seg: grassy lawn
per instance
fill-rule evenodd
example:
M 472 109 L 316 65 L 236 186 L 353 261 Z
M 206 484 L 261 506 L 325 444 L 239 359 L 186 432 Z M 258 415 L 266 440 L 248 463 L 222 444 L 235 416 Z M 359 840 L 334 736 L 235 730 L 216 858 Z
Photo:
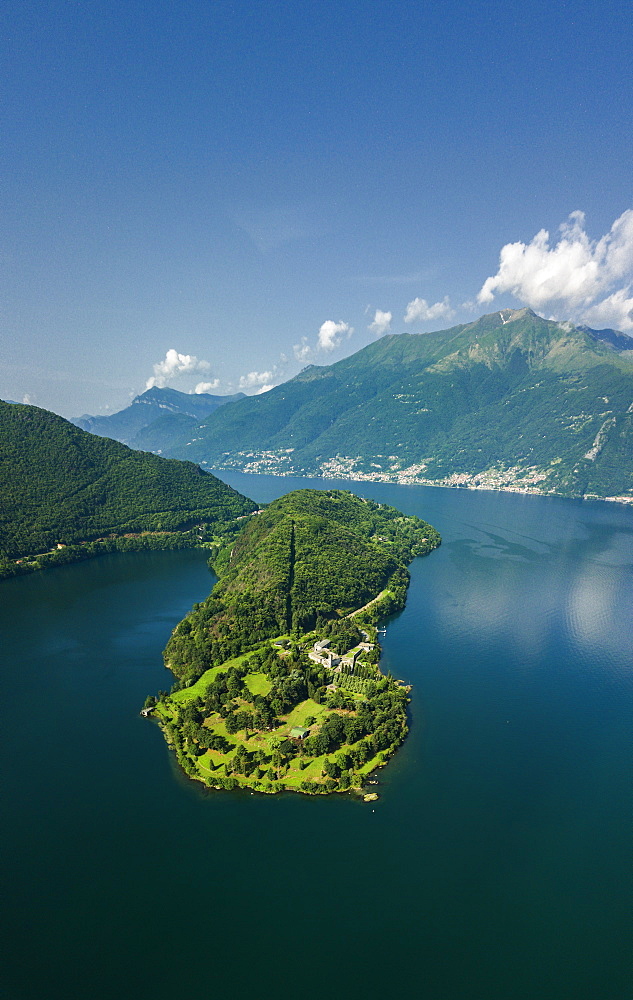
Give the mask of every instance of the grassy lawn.
M 197 759 L 197 766 L 201 774 L 206 777 L 210 775 L 219 774 L 218 765 L 225 762 L 221 759 L 225 756 L 215 751 L 207 751 L 207 753 Z M 210 766 L 211 762 L 214 766 L 212 769 Z
M 286 720 L 280 729 L 283 730 L 292 728 L 296 726 L 305 726 L 305 721 L 308 717 L 314 716 L 319 723 L 325 715 L 330 714 L 330 711 L 324 706 L 317 703 L 311 699 L 307 699 L 294 707 L 290 713 L 286 716 Z
M 367 762 L 358 769 L 358 773 L 366 776 L 378 767 L 382 763 L 382 759 L 381 754 L 377 754 L 376 756 Z
M 213 680 L 218 674 L 226 672 L 230 667 L 239 665 L 247 659 L 250 654 L 245 654 L 226 661 L 219 666 L 214 667 L 204 672 L 198 680 L 192 685 L 174 693 L 171 697 L 174 702 L 182 704 L 196 697 L 204 697 L 207 688 Z
M 245 683 L 252 695 L 260 695 L 264 696 L 268 694 L 272 688 L 272 683 L 268 677 L 262 672 L 248 674 L 245 678 Z
M 154 715 L 162 721 L 167 722 L 172 721 L 175 717 L 176 712 L 172 709 L 170 704 L 163 702 L 158 702 L 154 709 Z
M 337 754 L 331 753 L 312 758 L 304 769 L 299 768 L 299 756 L 290 761 L 287 773 L 282 773 L 279 779 L 273 779 L 281 791 L 285 787 L 291 790 L 299 790 L 301 783 L 307 781 L 319 784 L 324 782 L 323 767 L 326 759 L 334 760 Z M 205 779 L 210 779 L 212 784 L 214 776 L 225 776 L 227 772 L 226 767 L 232 759 L 234 747 L 244 740 L 228 737 L 234 745 L 227 753 L 211 750 L 196 759 L 198 774 Z M 263 784 L 270 780 L 266 772 L 270 765 L 263 761 L 261 766 L 266 770 L 258 779 L 254 776 L 232 775 L 241 787 L 250 788 L 258 781 Z M 256 734 L 256 737 L 246 743 L 250 750 L 257 749 L 270 750 L 265 737 L 274 738 L 275 733 L 270 734 Z M 382 762 L 380 755 L 376 756 L 358 769 L 358 774 L 364 777 L 376 769 Z M 348 746 L 343 746 L 340 751 L 350 750 Z M 215 731 L 219 731 L 220 727 L 214 727 Z M 283 767 L 279 770 L 283 772 Z
M 281 775 L 279 779 L 273 777 L 273 781 L 279 792 L 285 788 L 289 790 L 299 790 L 302 782 L 308 781 L 320 784 L 324 782 L 323 771 L 323 765 L 327 755 L 323 755 L 317 758 L 312 759 L 305 769 L 299 769 L 298 757 L 291 762 L 287 773 Z M 196 760 L 199 775 L 205 779 L 209 779 L 212 785 L 214 777 L 226 776 L 226 766 L 230 761 L 232 755 L 225 755 L 211 750 Z M 256 790 L 262 791 L 262 786 L 271 780 L 268 776 L 266 772 L 258 779 L 254 776 L 232 775 L 242 788 L 252 788 L 256 785 Z M 365 775 L 375 768 L 378 763 L 378 757 L 364 765 L 359 772 Z
M 296 758 L 291 764 L 290 769 L 284 780 L 288 783 L 294 783 L 299 784 L 303 781 L 316 781 L 321 780 L 322 776 L 323 764 L 328 755 L 323 755 L 311 759 L 310 763 L 302 770 L 300 770 Z
M 304 781 L 317 781 L 321 779 L 322 768 L 324 757 L 315 759 L 305 770 L 300 770 L 297 763 L 293 762 L 287 774 L 281 779 L 287 787 L 296 788 Z

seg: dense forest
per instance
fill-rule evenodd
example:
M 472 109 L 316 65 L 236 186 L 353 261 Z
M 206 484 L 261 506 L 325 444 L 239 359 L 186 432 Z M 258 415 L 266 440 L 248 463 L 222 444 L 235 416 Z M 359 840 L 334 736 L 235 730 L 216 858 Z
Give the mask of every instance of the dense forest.
M 408 689 L 380 671 L 376 624 L 381 617 L 404 606 L 408 581 L 406 565 L 414 556 L 428 553 L 441 542 L 437 531 L 422 520 L 346 492 L 303 490 L 281 497 L 255 516 L 229 545 L 215 549 L 211 560 L 220 578 L 208 600 L 196 607 L 175 629 L 165 651 L 165 661 L 178 678 L 170 693 L 148 698 L 144 709 L 158 718 L 184 772 L 214 788 L 248 787 L 268 794 L 287 789 L 312 794 L 361 789 L 371 771 L 384 764 L 406 736 Z
M 381 606 L 402 606 L 409 577 L 405 565 L 414 556 L 428 552 L 440 542 L 436 530 L 416 517 L 404 516 L 394 508 L 361 499 L 348 492 L 301 490 L 276 500 L 250 521 L 232 545 L 214 551 L 211 562 L 220 578 L 208 600 L 200 604 L 177 626 L 165 650 L 166 663 L 179 679 L 188 683 L 200 675 L 203 671 L 245 651 L 264 639 L 283 634 L 303 634 L 374 600 L 385 589 Z
M 172 535 L 193 530 L 196 538 L 209 529 L 256 510 L 256 505 L 193 463 L 163 459 L 151 454 L 134 451 L 122 444 L 89 434 L 60 417 L 36 407 L 0 402 L 0 576 L 16 572 L 16 558 L 49 555 L 45 558 L 27 561 L 27 565 L 71 560 L 83 554 L 75 549 L 81 543 L 91 543 L 94 551 L 120 546 L 149 545 L 164 547 L 186 542 Z M 131 536 L 154 533 L 154 541 L 134 542 Z M 83 555 L 91 553 L 91 547 L 84 548 Z M 55 548 L 59 545 L 67 547 L 69 551 Z

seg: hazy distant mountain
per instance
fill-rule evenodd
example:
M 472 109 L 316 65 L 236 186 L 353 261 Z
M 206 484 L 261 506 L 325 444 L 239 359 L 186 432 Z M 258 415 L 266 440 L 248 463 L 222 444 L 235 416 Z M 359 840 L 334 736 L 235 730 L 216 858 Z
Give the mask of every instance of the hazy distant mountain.
M 162 446 L 154 447 L 149 443 L 156 438 L 151 428 L 156 421 L 160 422 L 160 440 L 167 445 L 171 443 L 172 437 L 176 440 L 191 427 L 195 427 L 202 419 L 221 406 L 245 398 L 245 394 L 240 392 L 229 396 L 218 396 L 205 393 L 190 394 L 167 388 L 154 387 L 137 396 L 128 407 L 114 414 L 106 416 L 95 416 L 85 415 L 71 420 L 76 426 L 97 435 L 114 439 L 141 450 L 159 450 Z M 149 435 L 146 441 L 146 431 Z
M 528 309 L 498 311 L 473 322 L 430 334 L 386 336 L 338 363 L 324 367 L 310 366 L 292 380 L 258 396 L 249 397 L 214 412 L 165 453 L 217 467 L 264 472 L 336 475 L 460 485 L 503 486 L 580 496 L 633 495 L 633 339 L 616 331 L 593 331 L 542 319 Z
M 58 542 L 71 543 L 113 534 L 185 530 L 195 524 L 229 520 L 254 510 L 255 504 L 191 462 L 171 461 L 133 450 L 117 442 L 89 434 L 56 415 L 33 406 L 0 402 L 0 556 L 11 557 L 45 551 Z
M 594 339 L 610 346 L 620 353 L 629 352 L 633 352 L 633 337 L 610 328 L 598 330 L 592 329 L 586 326 L 579 326 L 578 329 L 586 333 Z

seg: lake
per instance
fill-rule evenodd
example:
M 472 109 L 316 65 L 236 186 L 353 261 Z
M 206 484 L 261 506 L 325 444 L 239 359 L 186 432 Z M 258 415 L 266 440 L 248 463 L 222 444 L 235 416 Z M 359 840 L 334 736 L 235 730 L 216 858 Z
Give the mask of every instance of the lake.
M 232 997 L 369 998 L 411 996 L 425 1000 L 622 1000 L 631 993 L 631 724 L 633 704 L 633 511 L 614 505 L 510 494 L 228 474 L 221 477 L 260 503 L 300 486 L 344 487 L 428 519 L 444 536 L 440 550 L 414 562 L 407 609 L 388 622 L 382 666 L 413 685 L 410 737 L 381 776 L 380 801 L 368 805 L 347 797 L 266 796 L 210 792 L 189 782 L 176 770 L 158 727 L 137 715 L 146 695 L 172 684 L 160 655 L 173 626 L 214 583 L 201 552 L 117 554 L 3 583 L 0 619 L 3 707 L 3 966 L 0 996 L 12 1000 Z

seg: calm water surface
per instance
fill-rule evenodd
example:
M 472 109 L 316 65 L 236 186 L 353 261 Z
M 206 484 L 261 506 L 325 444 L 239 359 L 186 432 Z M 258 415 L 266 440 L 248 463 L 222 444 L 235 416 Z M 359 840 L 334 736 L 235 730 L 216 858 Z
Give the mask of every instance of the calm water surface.
M 428 518 L 443 534 L 442 548 L 414 564 L 407 608 L 388 623 L 383 665 L 414 685 L 410 738 L 386 771 L 375 808 L 346 798 L 262 797 L 241 793 L 206 793 L 176 773 L 157 727 L 137 715 L 144 696 L 172 683 L 159 655 L 172 628 L 193 603 L 205 597 L 214 581 L 200 552 L 115 555 L 1 584 L 0 629 L 3 682 L 3 966 L 0 996 L 12 1000 L 219 997 L 373 998 L 407 995 L 433 1000 L 619 1000 L 631 997 L 630 833 L 632 760 L 630 734 L 633 703 L 633 512 L 610 505 L 490 493 L 226 474 L 223 478 L 261 503 L 302 485 L 343 486 Z

